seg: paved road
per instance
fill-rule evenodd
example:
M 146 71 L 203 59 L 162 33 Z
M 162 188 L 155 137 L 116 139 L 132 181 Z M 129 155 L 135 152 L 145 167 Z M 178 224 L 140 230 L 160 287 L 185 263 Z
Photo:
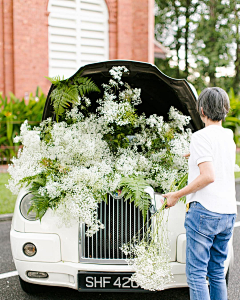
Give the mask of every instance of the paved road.
M 0 279 L 0 300 L 55 300 L 83 299 L 86 300 L 116 300 L 135 300 L 139 299 L 139 294 L 135 293 L 80 293 L 72 289 L 49 287 L 44 289 L 40 295 L 28 295 L 22 291 L 17 276 L 13 276 L 5 279 Z M 235 256 L 234 265 L 230 273 L 230 278 L 228 290 L 229 300 L 240 300 L 240 227 L 236 227 L 234 234 L 234 252 Z M 15 270 L 15 267 L 12 258 L 10 247 L 9 234 L 11 223 L 9 220 L 4 222 L 0 222 L 0 275 L 4 273 L 10 272 Z M 148 293 L 140 294 L 141 300 L 150 300 L 154 299 L 163 300 L 188 300 L 189 298 L 187 288 L 182 288 L 180 289 L 176 289 L 168 290 L 156 293 Z M 237 196 L 239 202 L 240 200 L 240 182 L 237 186 Z M 239 215 L 236 221 L 240 221 L 240 206 L 238 206 Z

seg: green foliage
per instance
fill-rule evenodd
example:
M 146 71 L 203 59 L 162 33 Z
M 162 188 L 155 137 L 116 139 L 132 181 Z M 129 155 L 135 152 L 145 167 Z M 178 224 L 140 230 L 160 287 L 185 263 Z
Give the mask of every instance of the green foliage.
M 186 186 L 187 184 L 188 178 L 188 174 L 185 174 L 179 182 L 178 185 L 177 189 L 179 190 Z
M 66 108 L 70 107 L 70 104 L 77 103 L 78 99 L 78 91 L 76 86 L 70 86 L 63 84 L 58 84 L 56 88 L 52 91 L 51 98 L 55 114 L 56 114 L 56 119 L 57 123 L 59 120 L 59 116 L 63 115 L 65 111 Z
M 32 200 L 32 204 L 28 212 L 33 211 L 36 213 L 36 217 L 41 219 L 46 212 L 48 208 L 56 208 L 60 200 L 65 195 L 63 191 L 59 197 L 51 198 L 46 194 L 42 195 L 39 192 L 39 188 L 46 186 L 48 176 L 54 176 L 58 177 L 59 173 L 64 173 L 68 171 L 68 168 L 63 168 L 57 160 L 53 160 L 45 158 L 43 158 L 40 163 L 45 167 L 44 172 L 37 174 L 33 176 L 26 177 L 18 183 L 21 185 L 25 183 L 28 187 L 28 191 L 33 195 Z
M 205 76 L 209 76 L 211 86 L 216 86 L 216 72 L 218 67 L 227 67 L 231 59 L 230 46 L 229 46 L 232 41 L 232 37 L 229 34 L 229 24 L 228 20 L 229 14 L 229 6 L 227 2 L 214 1 L 208 0 L 199 0 L 200 6 L 199 12 L 200 16 L 200 20 L 196 29 L 194 33 L 195 37 L 193 45 L 193 50 L 192 52 L 195 58 L 199 70 L 201 74 Z
M 85 95 L 85 94 L 89 94 L 91 92 L 96 92 L 100 93 L 100 89 L 98 87 L 91 79 L 92 78 L 83 77 L 79 77 L 79 76 L 74 78 L 74 83 L 77 87 L 80 95 L 81 97 Z
M 177 66 L 172 67 L 170 64 L 171 58 L 164 59 L 156 58 L 155 59 L 155 64 L 159 69 L 160 70 L 165 74 L 170 77 L 180 79 L 185 77 L 185 75 L 184 71 L 180 70 Z
M 60 84 L 61 81 L 64 81 L 64 75 L 62 79 L 61 78 L 59 75 L 54 77 L 49 77 L 45 76 L 45 78 L 49 80 L 52 84 L 56 85 Z
M 230 105 L 231 108 L 229 113 L 224 122 L 223 123 L 223 127 L 228 128 L 232 130 L 234 134 L 234 138 L 235 142 L 239 147 L 240 145 L 240 97 L 235 96 L 235 94 L 233 88 L 231 88 L 229 93 Z
M 181 52 L 185 52 L 185 71 L 184 69 L 185 76 L 188 76 L 189 70 L 189 57 L 191 46 L 192 34 L 196 17 L 196 12 L 199 5 L 199 1 L 185 0 L 169 0 L 165 1 L 161 0 L 155 0 L 156 7 L 155 20 L 155 31 L 156 39 L 161 42 L 165 46 L 174 51 L 174 53 L 169 53 L 171 56 L 171 61 L 174 55 L 175 57 L 175 66 L 172 71 L 176 73 L 175 78 L 182 78 L 180 72 L 179 65 L 181 58 Z
M 186 186 L 188 181 L 188 174 L 185 174 L 178 183 L 177 188 L 177 190 L 180 190 Z M 185 204 L 186 200 L 186 196 L 185 196 L 181 198 L 180 199 L 181 202 L 182 200 Z
M 0 146 L 4 146 L 0 149 L 0 153 L 2 157 L 7 158 L 7 161 L 9 161 L 9 157 L 15 156 L 18 149 L 18 145 L 13 145 L 13 138 L 20 133 L 20 127 L 23 122 L 28 118 L 30 124 L 38 124 L 41 120 L 46 98 L 41 89 L 37 88 L 35 96 L 31 93 L 28 100 L 20 99 L 16 98 L 14 94 L 9 93 L 10 97 L 3 97 L 0 92 L 0 108 L 1 106 L 0 115 Z
M 127 148 L 129 145 L 129 140 L 127 136 L 131 136 L 129 135 L 134 134 L 137 132 L 136 128 L 134 132 L 133 126 L 129 125 L 121 126 L 114 124 L 112 124 L 112 132 L 104 135 L 104 140 L 107 141 L 108 144 L 110 148 L 111 152 L 115 154 L 118 150 L 120 148 Z
M 15 205 L 16 200 L 16 196 L 11 193 L 6 187 L 6 183 L 7 184 L 10 177 L 10 175 L 6 173 L 0 173 L 0 192 L 1 190 L 0 199 L 0 214 L 2 214 L 13 213 Z
M 179 78 L 187 78 L 198 89 L 203 89 L 208 86 L 219 86 L 228 91 L 232 86 L 236 94 L 240 93 L 240 25 L 240 11 L 239 0 L 224 1 L 208 0 L 177 0 L 155 0 L 156 7 L 155 14 L 155 35 L 156 39 L 169 49 L 166 60 L 157 59 L 155 63 L 160 69 L 170 77 Z M 219 76 L 220 67 L 224 71 L 224 67 L 234 67 L 235 74 Z M 179 66 L 184 64 L 184 69 Z
M 144 220 L 145 221 L 148 209 L 149 209 L 151 202 L 151 198 L 149 194 L 144 191 L 149 185 L 148 185 L 146 181 L 142 176 L 137 176 L 139 177 L 125 177 L 121 179 L 121 181 L 120 185 L 122 189 L 122 194 L 124 197 L 125 201 L 129 200 L 130 198 L 130 202 L 134 201 L 135 208 L 136 207 L 138 207 L 141 212 L 142 212 Z
M 240 165 L 240 152 L 237 152 L 236 155 L 236 163 L 239 167 Z M 240 172 L 235 172 L 235 178 L 240 178 Z
M 32 183 L 31 184 L 29 188 L 29 192 L 33 195 L 32 202 L 32 204 L 28 212 L 32 211 L 36 212 L 36 218 L 40 218 L 41 219 L 46 212 L 49 207 L 51 208 L 52 206 L 50 200 L 47 195 L 42 196 L 38 191 L 40 187 L 44 187 L 46 184 L 46 177 L 44 173 L 36 175 L 32 178 L 26 178 L 26 180 L 30 180 L 28 182 L 28 184 Z
M 51 94 L 51 99 L 56 117 L 56 121 L 59 122 L 59 117 L 63 115 L 66 109 L 70 107 L 72 103 L 73 105 L 79 101 L 79 96 L 81 97 L 92 92 L 100 92 L 100 90 L 97 86 L 92 80 L 91 78 L 81 77 L 81 72 L 73 78 L 73 81 L 68 80 L 61 80 L 59 75 L 52 78 L 46 77 L 55 87 Z
M 39 192 L 39 188 L 44 187 L 45 187 L 47 178 L 47 176 L 46 172 L 44 172 L 34 176 L 30 176 L 25 178 L 19 183 L 21 184 L 26 183 L 28 187 L 28 191 L 33 195 L 32 199 L 32 203 L 30 208 L 28 212 L 32 211 L 36 213 L 36 219 L 40 219 L 41 220 L 48 208 L 52 208 L 56 207 L 61 197 L 57 197 L 53 199 L 49 198 L 48 195 L 41 195 Z

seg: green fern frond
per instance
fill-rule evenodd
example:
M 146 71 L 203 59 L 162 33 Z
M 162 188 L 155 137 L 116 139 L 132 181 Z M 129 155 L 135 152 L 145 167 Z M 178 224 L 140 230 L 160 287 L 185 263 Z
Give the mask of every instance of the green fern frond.
M 48 195 L 42 195 L 38 192 L 40 187 L 45 187 L 47 178 L 46 177 L 46 173 L 41 173 L 34 176 L 30 176 L 25 178 L 20 182 L 26 182 L 29 186 L 28 190 L 31 194 L 33 196 L 31 200 L 32 201 L 31 206 L 28 212 L 34 211 L 36 214 L 36 218 L 38 218 L 41 220 L 44 215 L 48 209 L 48 208 L 52 208 L 56 207 L 59 202 L 60 198 L 61 197 L 59 197 L 52 199 L 49 198 Z
M 84 77 L 80 77 L 81 73 L 75 76 L 75 77 L 71 83 L 67 80 L 63 81 L 63 78 L 61 81 L 60 75 L 52 78 L 46 77 L 51 83 L 55 85 L 55 89 L 51 92 L 51 100 L 54 110 L 56 116 L 56 120 L 58 123 L 59 116 L 63 115 L 66 109 L 72 104 L 78 102 L 78 96 L 82 96 L 91 92 L 100 92 L 100 90 L 96 84 L 90 78 Z
M 33 196 L 32 200 L 32 204 L 28 212 L 34 211 L 36 214 L 36 218 L 38 218 L 41 220 L 44 215 L 49 207 L 50 207 L 49 202 L 49 198 L 45 196 L 41 196 L 37 191 L 30 189 L 30 192 Z
M 45 78 L 49 80 L 52 84 L 57 85 L 62 81 L 64 80 L 64 76 L 61 78 L 59 75 L 54 77 L 49 77 L 45 76 Z
M 91 78 L 83 77 L 78 77 L 74 80 L 74 84 L 78 86 L 78 90 L 81 97 L 86 94 L 90 93 L 91 92 L 100 92 L 100 90 L 97 85 L 93 82 Z
M 78 93 L 77 86 L 73 85 L 69 87 L 60 85 L 53 91 L 51 97 L 53 106 L 56 116 L 56 121 L 58 122 L 60 116 L 64 113 L 66 108 L 70 107 L 70 104 L 75 103 L 78 101 Z
M 27 186 L 31 184 L 35 187 L 36 185 L 37 189 L 41 186 L 45 186 L 46 182 L 46 179 L 44 174 L 42 173 L 39 174 L 37 174 L 33 176 L 24 177 L 23 179 L 19 181 L 19 184 L 22 185 L 22 183 L 26 183 L 27 185 Z
M 139 208 L 143 215 L 144 221 L 145 221 L 147 214 L 149 208 L 151 203 L 151 198 L 149 194 L 144 191 L 148 185 L 146 181 L 142 176 L 137 176 L 139 177 L 125 177 L 121 179 L 120 185 L 122 188 L 122 193 L 125 199 L 125 201 L 130 200 L 130 202 L 134 201 L 134 205 Z

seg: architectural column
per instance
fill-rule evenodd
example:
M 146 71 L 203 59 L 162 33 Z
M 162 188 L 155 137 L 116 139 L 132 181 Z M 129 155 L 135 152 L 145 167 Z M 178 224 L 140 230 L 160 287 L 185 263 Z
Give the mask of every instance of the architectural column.
M 118 58 L 117 57 L 117 0 L 105 0 L 108 8 L 109 18 L 108 23 L 109 21 L 109 58 L 110 60 Z
M 147 62 L 154 63 L 154 0 L 140 0 L 132 2 L 134 7 L 133 12 L 133 16 L 135 16 L 135 19 L 133 23 L 133 32 L 134 30 L 133 38 L 133 42 L 134 46 L 133 51 L 133 55 L 134 59 Z
M 132 8 L 133 8 L 132 2 L 135 2 L 132 0 L 118 0 L 117 19 L 117 25 L 118 29 L 117 32 L 117 50 L 118 48 L 117 57 L 119 59 L 134 59 L 132 53 L 133 55 L 133 46 L 134 48 L 133 39 L 133 22 L 135 18 Z
M 2 92 L 5 97 L 10 91 L 14 93 L 15 92 L 14 79 L 14 56 L 13 33 L 13 0 L 1 0 L 1 6 L 0 10 L 1 16 L 0 21 L 1 19 L 0 32 L 0 52 L 1 62 L 0 60 L 1 65 L 0 70 L 1 68 L 0 83 L 0 92 Z
M 117 50 L 118 48 L 117 57 L 119 59 L 126 59 L 142 61 L 147 62 L 154 63 L 154 0 L 117 0 Z

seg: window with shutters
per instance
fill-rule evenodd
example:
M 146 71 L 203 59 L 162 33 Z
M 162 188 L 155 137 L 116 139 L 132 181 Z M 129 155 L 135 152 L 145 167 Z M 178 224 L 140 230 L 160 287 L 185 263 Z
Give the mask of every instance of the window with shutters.
M 72 75 L 83 65 L 109 59 L 109 51 L 108 16 L 108 11 L 107 6 L 104 0 L 49 0 L 49 7 L 48 5 L 49 15 L 49 76 L 53 77 L 57 75 L 64 76 L 65 79 Z

